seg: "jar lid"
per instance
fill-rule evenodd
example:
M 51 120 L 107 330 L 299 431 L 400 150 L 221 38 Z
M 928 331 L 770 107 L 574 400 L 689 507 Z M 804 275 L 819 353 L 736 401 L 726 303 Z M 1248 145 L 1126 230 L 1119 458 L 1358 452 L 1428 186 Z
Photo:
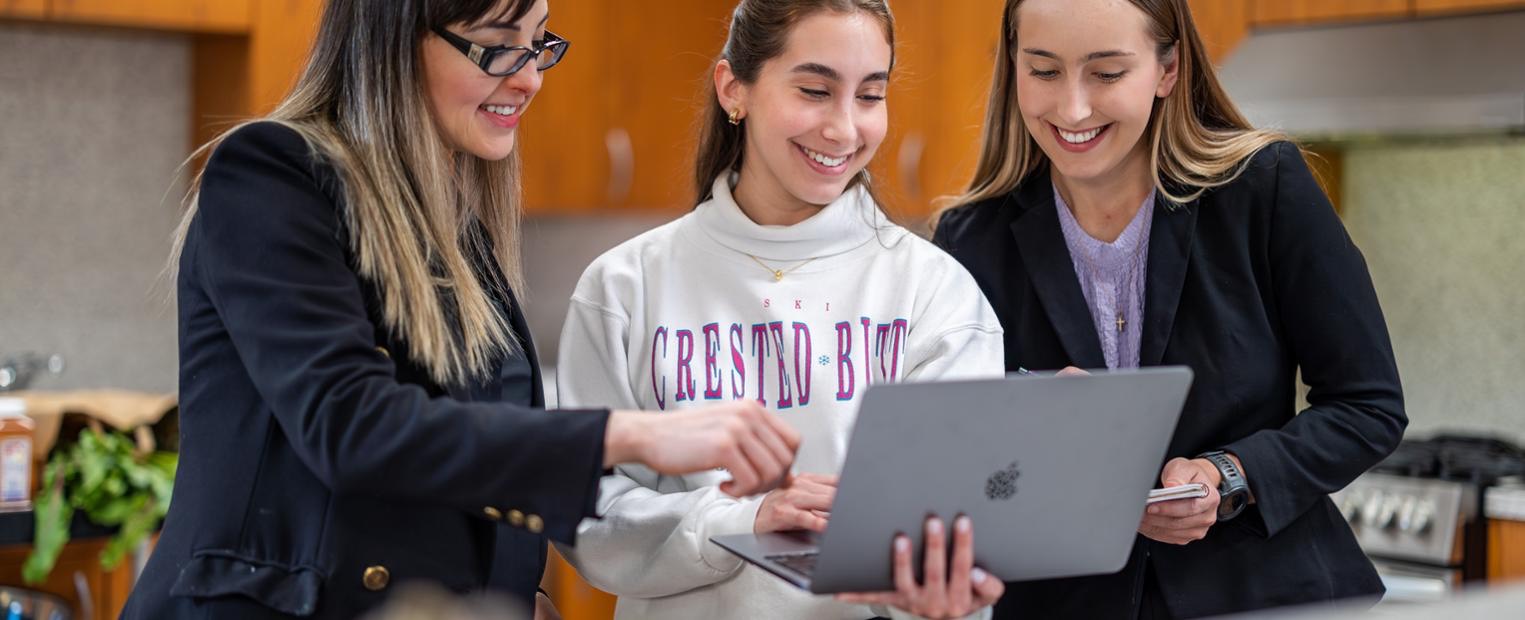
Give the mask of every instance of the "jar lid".
M 0 417 L 21 417 L 25 416 L 26 410 L 26 404 L 24 400 L 20 398 L 8 397 L 0 398 Z

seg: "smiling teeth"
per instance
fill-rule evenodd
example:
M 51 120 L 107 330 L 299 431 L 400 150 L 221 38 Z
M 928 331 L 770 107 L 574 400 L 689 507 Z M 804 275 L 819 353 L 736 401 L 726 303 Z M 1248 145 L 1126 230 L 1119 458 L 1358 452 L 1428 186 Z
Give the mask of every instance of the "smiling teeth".
M 518 107 L 516 106 L 507 106 L 488 105 L 484 106 L 484 109 L 495 114 L 506 116 L 512 116 L 517 111 Z
M 836 167 L 842 165 L 848 158 L 848 156 L 834 158 L 811 150 L 807 148 L 801 147 L 811 159 L 827 167 Z
M 1074 144 L 1080 144 L 1088 142 L 1096 137 L 1106 127 L 1099 127 L 1089 131 L 1078 133 L 1067 132 L 1061 129 L 1059 133 L 1065 141 Z

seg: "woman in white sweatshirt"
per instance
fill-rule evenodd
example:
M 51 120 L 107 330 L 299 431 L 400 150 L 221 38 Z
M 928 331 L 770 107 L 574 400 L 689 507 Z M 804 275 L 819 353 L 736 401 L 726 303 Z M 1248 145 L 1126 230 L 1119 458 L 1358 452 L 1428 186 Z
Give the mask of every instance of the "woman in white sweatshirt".
M 679 219 L 626 242 L 600 257 L 586 270 L 575 291 L 561 340 L 558 386 L 562 406 L 594 403 L 672 411 L 719 400 L 753 399 L 781 416 L 803 435 L 793 482 L 767 495 L 736 499 L 717 490 L 727 472 L 665 477 L 638 465 L 621 466 L 603 481 L 596 520 L 585 520 L 569 558 L 591 584 L 619 595 L 618 618 L 870 618 L 896 609 L 938 617 L 955 617 L 986 608 L 1003 590 L 999 580 L 972 566 L 968 519 L 954 520 L 954 563 L 941 567 L 944 522 L 929 518 L 927 557 L 937 559 L 924 586 L 903 583 L 898 593 L 814 597 L 708 543 L 714 535 L 799 529 L 824 530 L 859 400 L 872 383 L 997 376 L 1004 370 L 1001 326 L 973 279 L 954 259 L 886 218 L 869 192 L 867 166 L 887 131 L 886 92 L 893 59 L 893 20 L 884 0 L 742 0 L 734 12 L 726 45 L 717 63 L 696 164 L 697 208 Z M 895 540 L 905 582 L 910 582 L 908 542 Z

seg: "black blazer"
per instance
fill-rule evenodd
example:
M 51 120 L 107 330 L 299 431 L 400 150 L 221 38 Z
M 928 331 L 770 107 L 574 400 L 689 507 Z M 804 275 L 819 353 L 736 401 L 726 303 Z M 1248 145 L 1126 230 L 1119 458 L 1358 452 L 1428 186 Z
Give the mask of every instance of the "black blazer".
M 544 567 L 546 536 L 570 544 L 578 521 L 594 511 L 607 412 L 544 412 L 536 370 L 533 408 L 503 403 L 500 379 L 448 388 L 435 384 L 421 368 L 408 362 L 407 345 L 382 327 L 377 291 L 354 270 L 335 170 L 314 157 L 298 133 L 271 122 L 240 128 L 218 147 L 207 165 L 198 210 L 186 238 L 178 282 L 180 359 L 181 455 L 174 495 L 160 540 L 126 606 L 124 618 L 351 618 L 378 604 L 400 581 L 427 580 L 462 593 L 494 586 L 531 601 Z M 517 302 L 507 293 L 501 300 L 534 368 L 534 350 Z
M 1159 196 L 1150 237 L 1141 356 L 1141 366 L 1182 365 L 1192 367 L 1196 376 L 1166 457 L 1190 457 L 1219 448 L 1240 456 L 1256 502 L 1236 519 L 1213 526 L 1205 539 L 1179 547 L 1139 537 L 1123 572 L 1103 576 L 1012 584 L 997 617 L 1134 618 L 1148 566 L 1171 613 L 1179 617 L 1213 615 L 1274 606 L 1380 594 L 1384 588 L 1328 494 L 1341 488 L 1394 450 L 1407 423 L 1394 356 L 1381 310 L 1363 259 L 1293 145 L 1279 142 L 1258 152 L 1238 179 L 1177 207 Z M 1048 171 L 1043 169 L 1007 196 L 954 208 L 945 214 L 933 238 L 971 271 L 1004 324 L 1007 369 L 1104 368 L 1102 351 L 1060 227 Z M 1310 390 L 1307 409 L 1296 413 L 1294 386 L 1298 369 Z

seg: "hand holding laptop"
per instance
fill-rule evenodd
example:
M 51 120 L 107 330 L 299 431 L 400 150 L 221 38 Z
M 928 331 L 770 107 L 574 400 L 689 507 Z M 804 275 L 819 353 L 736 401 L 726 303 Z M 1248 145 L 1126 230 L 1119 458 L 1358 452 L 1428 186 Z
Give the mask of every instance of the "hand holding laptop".
M 1124 567 L 1140 527 L 1139 505 L 1157 478 L 1149 472 L 1163 456 L 1191 382 L 1189 368 L 1156 368 L 1083 376 L 1023 376 L 1020 372 L 998 379 L 932 383 L 877 384 L 865 394 L 830 510 L 826 532 L 802 530 L 715 536 L 710 541 L 790 583 L 816 594 L 881 592 L 874 600 L 910 607 L 950 605 L 948 595 L 968 590 L 972 606 L 976 603 L 974 562 L 1003 579 L 1028 580 L 1111 573 Z M 988 526 L 976 545 L 970 532 L 971 558 L 950 568 L 945 552 L 947 536 L 922 533 L 933 529 L 924 514 L 965 515 L 982 524 L 1021 523 L 1021 527 Z M 913 563 L 924 549 L 945 578 L 915 585 Z M 903 535 L 910 539 L 904 558 L 884 556 L 885 544 Z M 1075 453 L 1100 450 L 1110 456 L 1075 467 Z M 1183 499 L 1150 506 L 1175 508 L 1204 499 Z M 955 527 L 954 548 L 963 545 Z
M 893 542 L 893 572 L 896 591 L 880 593 L 845 593 L 835 595 L 838 600 L 855 604 L 891 606 L 924 618 L 961 618 L 994 604 L 1004 592 L 1002 580 L 973 565 L 974 556 L 973 529 L 970 519 L 962 516 L 954 520 L 953 549 L 950 566 L 946 546 L 946 536 L 943 521 L 935 516 L 926 520 L 924 528 L 923 581 L 918 584 L 914 573 L 910 538 L 898 535 Z

